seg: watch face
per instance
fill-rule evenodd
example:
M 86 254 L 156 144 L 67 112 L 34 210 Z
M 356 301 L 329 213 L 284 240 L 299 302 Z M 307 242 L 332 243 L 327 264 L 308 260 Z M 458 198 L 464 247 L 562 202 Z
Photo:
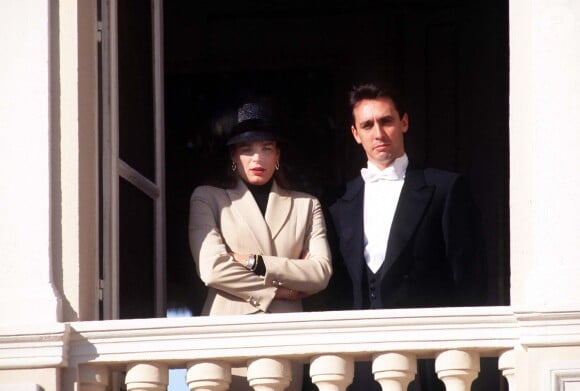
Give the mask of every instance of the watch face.
M 250 270 L 253 270 L 256 264 L 256 260 L 255 255 L 250 255 L 247 260 L 246 263 L 246 268 Z

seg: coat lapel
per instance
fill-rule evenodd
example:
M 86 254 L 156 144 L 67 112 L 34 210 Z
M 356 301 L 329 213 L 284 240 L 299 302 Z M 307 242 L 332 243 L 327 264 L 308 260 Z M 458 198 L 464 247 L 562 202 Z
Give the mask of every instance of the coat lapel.
M 348 183 L 345 193 L 340 199 L 341 205 L 339 209 L 340 213 L 341 226 L 340 239 L 341 252 L 343 255 L 345 263 L 354 281 L 360 281 L 362 277 L 362 273 L 364 265 L 363 257 L 364 231 L 363 221 L 364 201 L 364 183 L 361 177 L 359 176 Z
M 265 221 L 269 228 L 272 240 L 274 240 L 277 236 L 286 222 L 290 213 L 292 206 L 292 199 L 287 191 L 279 187 L 275 181 L 274 181 L 270 192 L 265 215 Z
M 245 233 L 249 240 L 253 239 L 257 247 L 262 254 L 272 254 L 272 245 L 270 231 L 257 205 L 253 196 L 242 181 L 239 180 L 235 188 L 226 190 L 230 198 L 232 211 L 239 217 L 239 226 L 247 228 L 239 231 Z
M 426 184 L 422 170 L 409 167 L 406 173 L 405 182 L 403 186 L 393 221 L 388 242 L 387 251 L 385 261 L 386 271 L 395 262 L 416 230 L 433 196 L 434 187 Z

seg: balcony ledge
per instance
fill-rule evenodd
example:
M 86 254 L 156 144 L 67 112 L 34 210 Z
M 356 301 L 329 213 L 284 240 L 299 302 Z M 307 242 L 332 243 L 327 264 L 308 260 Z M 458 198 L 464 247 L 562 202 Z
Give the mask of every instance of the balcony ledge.
M 247 316 L 231 316 L 125 320 L 71 323 L 70 360 L 74 362 L 113 363 L 148 360 L 155 361 L 174 361 L 180 365 L 185 361 L 206 360 L 226 360 L 233 363 L 244 362 L 249 358 L 270 357 L 291 357 L 306 360 L 313 355 L 338 353 L 351 355 L 359 359 L 369 359 L 373 353 L 386 351 L 413 352 L 419 357 L 429 357 L 438 351 L 450 349 L 474 349 L 485 355 L 495 356 L 501 351 L 512 348 L 518 340 L 518 322 L 509 307 L 473 307 L 469 308 L 451 308 L 384 310 L 266 314 Z
M 518 347 L 567 346 L 580 346 L 580 310 L 569 309 L 541 311 L 509 307 L 467 307 L 463 308 L 440 308 L 263 314 L 247 316 L 230 316 L 117 320 L 43 324 L 5 325 L 0 328 L 0 369 L 55 367 L 77 366 L 81 364 L 125 365 L 131 362 L 156 361 L 166 362 L 172 367 L 182 367 L 188 362 L 204 360 L 224 360 L 232 364 L 245 363 L 248 359 L 264 357 L 284 357 L 306 362 L 313 356 L 323 354 L 345 354 L 360 360 L 369 360 L 374 353 L 388 352 L 411 353 L 419 358 L 433 357 L 439 352 L 451 349 L 477 351 L 481 356 L 497 357 L 504 351 Z

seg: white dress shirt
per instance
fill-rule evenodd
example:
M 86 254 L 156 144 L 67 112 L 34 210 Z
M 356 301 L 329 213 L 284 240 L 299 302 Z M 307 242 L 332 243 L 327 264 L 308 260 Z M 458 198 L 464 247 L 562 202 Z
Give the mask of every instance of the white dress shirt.
M 361 176 L 365 182 L 364 201 L 364 256 L 369 268 L 376 273 L 381 266 L 385 258 L 388 240 L 393 219 L 404 182 L 405 174 L 408 164 L 408 158 L 406 154 L 398 158 L 388 167 L 382 170 L 369 161 L 366 168 L 361 169 Z

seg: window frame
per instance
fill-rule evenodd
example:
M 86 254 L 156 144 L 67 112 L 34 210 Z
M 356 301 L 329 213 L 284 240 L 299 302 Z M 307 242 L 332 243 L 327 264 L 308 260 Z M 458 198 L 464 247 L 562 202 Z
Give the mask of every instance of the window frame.
M 165 179 L 164 79 L 163 72 L 163 0 L 151 0 L 152 21 L 153 84 L 155 177 L 153 182 L 119 157 L 119 80 L 118 57 L 118 28 L 117 0 L 101 1 L 101 11 L 102 19 L 99 24 L 101 33 L 101 88 L 99 92 L 101 104 L 101 143 L 102 165 L 101 233 L 102 239 L 100 280 L 102 306 L 100 319 L 120 319 L 120 294 L 119 217 L 121 213 L 119 205 L 119 180 L 123 178 L 154 201 L 154 271 L 155 275 L 154 310 L 156 317 L 164 317 L 166 310 L 166 278 Z

